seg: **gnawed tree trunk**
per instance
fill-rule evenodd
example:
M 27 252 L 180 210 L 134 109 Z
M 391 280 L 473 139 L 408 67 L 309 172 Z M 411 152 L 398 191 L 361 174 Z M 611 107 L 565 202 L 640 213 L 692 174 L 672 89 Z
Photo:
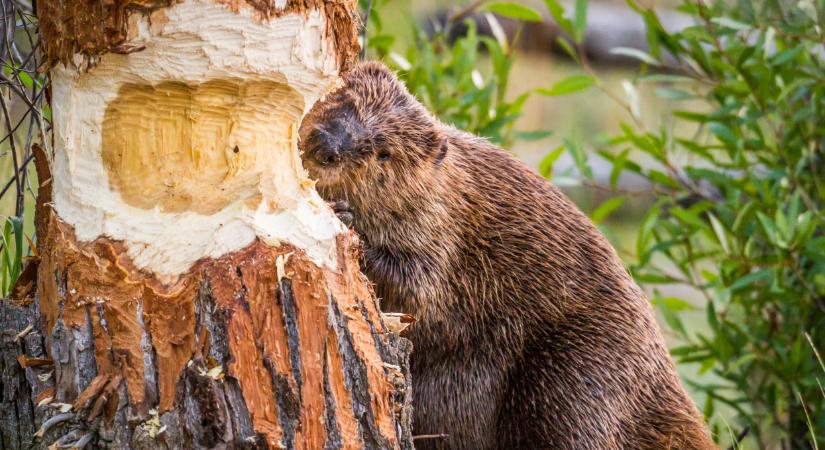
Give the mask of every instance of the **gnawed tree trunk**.
M 15 422 L 2 423 L 3 448 L 45 447 L 53 444 L 121 448 L 411 448 L 407 367 L 408 344 L 386 332 L 374 297 L 358 268 L 357 242 L 318 196 L 301 166 L 296 144 L 298 123 L 312 104 L 337 83 L 339 73 L 357 52 L 355 1 L 160 0 L 62 1 L 40 0 L 38 13 L 47 56 L 52 62 L 53 149 L 39 154 L 38 173 L 41 183 L 37 222 L 39 261 L 34 305 L 3 305 L 3 377 L 6 402 L 15 402 Z M 16 366 L 8 361 L 14 350 L 25 352 Z M 27 323 L 35 330 L 17 338 Z

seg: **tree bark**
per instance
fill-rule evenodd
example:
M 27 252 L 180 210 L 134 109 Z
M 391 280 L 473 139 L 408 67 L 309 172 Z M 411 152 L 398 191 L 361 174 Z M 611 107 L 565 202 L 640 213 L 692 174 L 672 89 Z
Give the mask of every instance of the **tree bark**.
M 162 0 L 40 1 L 38 11 L 46 55 L 53 64 L 51 94 L 54 132 L 52 146 L 36 155 L 40 187 L 37 211 L 38 257 L 16 288 L 14 300 L 1 303 L 3 408 L 14 413 L 0 421 L 2 448 L 45 448 L 53 445 L 98 448 L 411 448 L 407 341 L 388 332 L 368 282 L 359 271 L 359 243 L 318 196 L 301 165 L 296 143 L 298 122 L 315 101 L 333 87 L 357 51 L 355 1 Z

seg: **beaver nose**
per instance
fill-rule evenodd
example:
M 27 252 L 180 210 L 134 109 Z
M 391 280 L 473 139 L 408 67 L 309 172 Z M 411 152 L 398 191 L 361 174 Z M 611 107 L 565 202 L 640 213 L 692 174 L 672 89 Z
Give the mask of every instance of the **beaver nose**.
M 312 156 L 317 163 L 324 165 L 334 164 L 340 160 L 341 152 L 340 144 L 336 138 L 324 129 L 318 129 L 313 133 L 312 146 L 314 150 Z
M 311 156 L 319 165 L 328 165 L 336 163 L 341 160 L 344 151 L 350 146 L 351 138 L 344 125 L 335 121 L 326 126 L 317 128 L 310 134 L 310 146 L 313 150 Z

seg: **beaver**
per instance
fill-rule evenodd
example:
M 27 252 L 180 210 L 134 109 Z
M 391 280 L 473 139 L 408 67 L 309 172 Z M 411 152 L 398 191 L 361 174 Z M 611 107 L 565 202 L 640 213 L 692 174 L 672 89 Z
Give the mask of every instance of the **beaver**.
M 418 320 L 406 330 L 414 348 L 411 358 L 414 417 L 415 448 L 478 449 L 715 449 L 696 408 L 681 385 L 646 297 L 625 269 L 611 246 L 584 214 L 554 186 L 490 142 L 438 121 L 381 62 L 360 63 L 344 76 L 343 85 L 313 106 L 302 123 L 299 134 L 303 161 L 318 190 L 363 241 L 363 269 L 373 284 L 384 310 L 413 314 Z

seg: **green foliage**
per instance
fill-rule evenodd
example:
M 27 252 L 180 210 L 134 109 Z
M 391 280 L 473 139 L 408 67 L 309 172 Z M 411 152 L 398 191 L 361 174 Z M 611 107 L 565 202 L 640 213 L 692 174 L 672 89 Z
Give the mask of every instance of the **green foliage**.
M 2 240 L 0 244 L 0 297 L 6 297 L 22 271 L 24 257 L 34 250 L 33 240 L 33 206 L 37 183 L 34 173 L 32 147 L 33 143 L 43 144 L 51 113 L 44 101 L 47 82 L 47 75 L 38 71 L 42 64 L 37 22 L 30 2 L 3 2 L 4 21 L 10 29 L 0 37 L 3 56 L 0 60 L 0 84 L 3 88 L 0 97 L 0 152 L 0 178 L 3 182 L 0 192 L 0 221 L 2 229 Z
M 623 171 L 643 176 L 651 185 L 657 199 L 640 225 L 632 271 L 638 281 L 648 286 L 675 285 L 693 288 L 682 298 L 657 294 L 653 302 L 681 343 L 671 351 L 678 363 L 697 365 L 696 376 L 685 380 L 705 395 L 704 411 L 717 438 L 730 440 L 731 435 L 743 434 L 759 448 L 817 448 L 825 443 L 825 369 L 816 351 L 825 348 L 825 144 L 825 59 L 821 29 L 824 2 L 739 1 L 738 8 L 695 0 L 685 0 L 680 9 L 696 18 L 696 24 L 676 33 L 666 33 L 655 12 L 629 1 L 630 5 L 645 19 L 650 50 L 614 49 L 642 63 L 636 82 L 626 84 L 631 123 L 622 125 L 620 133 L 601 144 L 600 155 L 613 163 L 612 185 Z M 635 85 L 652 82 L 656 94 L 676 107 L 657 129 L 649 130 L 640 119 Z M 682 317 L 704 302 L 706 328 L 697 330 L 686 327 Z M 613 198 L 597 209 L 593 219 L 602 219 L 621 203 Z M 557 2 L 546 1 L 555 17 L 565 17 Z M 734 412 L 731 418 L 718 413 L 719 404 Z M 651 75 L 651 66 L 663 71 Z
M 414 41 L 403 50 L 395 51 L 396 37 L 384 30 L 381 17 L 374 5 L 370 15 L 368 46 L 374 56 L 382 59 L 396 71 L 411 93 L 415 95 L 440 119 L 457 127 L 488 138 L 508 149 L 515 140 L 538 140 L 551 134 L 546 130 L 524 131 L 515 130 L 513 124 L 520 115 L 524 104 L 533 92 L 523 91 L 510 100 L 508 95 L 509 79 L 514 59 L 510 44 L 502 31 L 494 37 L 478 36 L 475 23 L 469 20 L 463 23 L 467 28 L 467 33 L 451 42 L 449 34 L 463 15 L 459 13 L 449 19 L 431 34 L 427 34 L 418 24 L 412 22 Z M 541 16 L 531 8 L 510 2 L 490 2 L 480 6 L 489 11 L 523 20 L 538 20 Z M 492 29 L 501 29 L 496 19 L 490 15 Z
M 490 2 L 483 5 L 483 9 L 504 16 L 520 20 L 531 21 L 541 21 L 541 15 L 531 8 L 517 3 L 507 2 Z
M 4 222 L 0 252 L 0 296 L 5 297 L 10 293 L 12 287 L 22 271 L 24 251 L 28 249 L 24 241 L 23 222 L 22 218 L 16 217 L 8 217 Z
M 596 83 L 596 79 L 589 75 L 585 75 L 574 75 L 566 78 L 556 83 L 550 88 L 542 88 L 538 89 L 538 92 L 544 95 L 553 96 L 565 95 L 582 91 L 588 89 Z

